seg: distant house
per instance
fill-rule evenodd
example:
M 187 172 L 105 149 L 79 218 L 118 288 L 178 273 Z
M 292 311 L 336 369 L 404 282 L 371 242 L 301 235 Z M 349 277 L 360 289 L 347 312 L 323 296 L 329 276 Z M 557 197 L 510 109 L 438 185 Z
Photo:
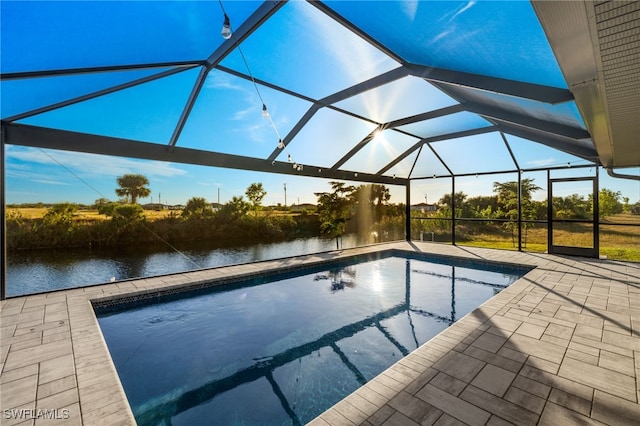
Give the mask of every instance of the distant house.
M 304 203 L 300 204 L 295 204 L 290 206 L 289 209 L 292 212 L 298 212 L 315 210 L 316 209 L 316 205 L 308 203 Z
M 165 210 L 169 207 L 165 205 L 158 203 L 148 203 L 140 206 L 145 210 L 152 210 L 156 211 Z
M 178 204 L 180 205 L 169 205 L 168 208 L 170 210 L 184 210 L 186 206 L 184 205 Z
M 433 212 L 434 212 L 438 210 L 438 205 L 436 204 L 418 203 L 420 204 L 411 205 L 411 211 L 418 211 L 422 213 Z

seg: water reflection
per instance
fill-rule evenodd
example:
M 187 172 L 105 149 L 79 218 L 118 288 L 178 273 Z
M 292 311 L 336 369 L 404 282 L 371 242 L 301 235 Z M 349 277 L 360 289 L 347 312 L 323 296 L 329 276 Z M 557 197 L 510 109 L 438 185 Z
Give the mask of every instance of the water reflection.
M 187 386 L 174 355 L 168 354 L 178 382 L 154 397 L 141 400 L 131 393 L 129 382 L 142 380 L 151 388 L 153 379 L 132 369 L 124 369 L 118 359 L 132 360 L 126 353 L 139 349 L 139 339 L 133 338 L 130 348 L 121 353 L 114 340 L 122 339 L 122 328 L 115 321 L 119 314 L 99 319 L 139 425 L 219 423 L 304 424 L 454 322 L 457 315 L 465 315 L 494 294 L 494 290 L 505 287 L 519 276 L 406 259 L 390 258 L 372 262 L 320 271 L 303 276 L 236 291 L 244 292 L 242 300 L 256 300 L 260 305 L 250 307 L 235 301 L 241 311 L 236 318 L 228 309 L 228 301 L 213 299 L 200 301 L 205 313 L 192 312 L 193 305 L 182 306 L 191 316 L 204 315 L 205 320 L 190 327 L 198 333 L 192 340 L 171 342 L 162 337 L 144 353 L 154 354 L 167 349 L 166 344 L 186 348 L 185 362 L 192 362 L 193 358 L 207 357 L 211 350 L 203 349 L 215 333 L 215 349 L 224 346 L 224 351 L 203 363 L 216 372 L 208 378 L 193 367 L 183 366 L 198 377 L 197 383 Z M 251 344 L 270 333 L 274 334 L 273 339 L 245 354 L 234 346 Z M 381 294 L 372 281 L 381 270 L 384 274 Z M 157 360 L 138 359 L 142 369 L 150 363 L 161 369 L 166 368 L 156 364 Z M 250 329 L 245 323 L 247 316 L 254 317 L 259 329 Z M 171 304 L 157 305 L 153 312 L 171 312 Z M 223 309 L 220 318 L 211 316 L 211 309 Z M 168 334 L 185 333 L 186 323 Z M 217 324 L 212 331 L 202 330 L 202 324 Z M 150 329 L 141 329 L 142 336 L 152 336 Z M 126 317 L 120 320 L 130 325 L 134 319 Z M 219 369 L 212 366 L 216 359 L 223 364 Z M 241 300 L 228 291 L 229 300 Z M 146 314 L 148 318 L 158 318 L 154 315 Z
M 202 242 L 179 245 L 180 252 L 172 251 L 164 246 L 147 246 L 131 248 L 126 247 L 115 249 L 94 249 L 46 250 L 11 252 L 7 254 L 7 296 L 13 296 L 106 283 L 116 280 L 147 277 L 178 272 L 293 256 L 327 251 L 335 249 L 335 239 L 307 238 L 284 242 L 235 247 L 221 247 Z M 359 242 L 353 237 L 345 237 L 343 241 L 344 247 L 355 247 Z

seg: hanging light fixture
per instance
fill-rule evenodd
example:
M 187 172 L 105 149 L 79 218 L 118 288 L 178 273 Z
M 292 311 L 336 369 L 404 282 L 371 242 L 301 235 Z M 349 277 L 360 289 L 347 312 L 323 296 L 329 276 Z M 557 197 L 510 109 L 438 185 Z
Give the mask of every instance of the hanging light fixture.
M 269 113 L 267 108 L 265 104 L 263 102 L 262 109 L 262 115 L 264 118 L 268 118 L 269 117 Z
M 277 144 L 278 149 L 284 149 L 285 147 L 284 143 L 281 138 L 280 140 L 279 138 L 278 146 Z
M 230 21 L 228 16 L 225 12 L 224 17 L 224 21 L 222 29 L 221 34 L 224 39 L 230 39 L 232 34 L 231 28 L 230 25 Z

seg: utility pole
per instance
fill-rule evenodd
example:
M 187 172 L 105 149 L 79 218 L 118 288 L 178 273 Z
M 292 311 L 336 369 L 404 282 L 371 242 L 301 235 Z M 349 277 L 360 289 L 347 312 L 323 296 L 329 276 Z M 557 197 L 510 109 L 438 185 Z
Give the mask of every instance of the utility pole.
M 287 189 L 286 183 L 284 183 L 284 206 L 286 209 L 287 205 L 287 197 L 286 193 Z
M 217 200 L 218 208 L 220 208 L 220 187 L 218 187 L 217 190 Z

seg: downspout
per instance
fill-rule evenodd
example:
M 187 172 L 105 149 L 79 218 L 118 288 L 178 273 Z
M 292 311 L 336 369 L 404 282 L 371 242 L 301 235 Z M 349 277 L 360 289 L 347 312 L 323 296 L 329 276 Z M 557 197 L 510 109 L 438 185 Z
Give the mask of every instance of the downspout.
M 639 180 L 640 182 L 640 175 L 637 175 L 619 174 L 613 171 L 613 169 L 609 167 L 605 167 L 606 170 L 609 176 L 616 178 L 628 179 L 635 180 Z

